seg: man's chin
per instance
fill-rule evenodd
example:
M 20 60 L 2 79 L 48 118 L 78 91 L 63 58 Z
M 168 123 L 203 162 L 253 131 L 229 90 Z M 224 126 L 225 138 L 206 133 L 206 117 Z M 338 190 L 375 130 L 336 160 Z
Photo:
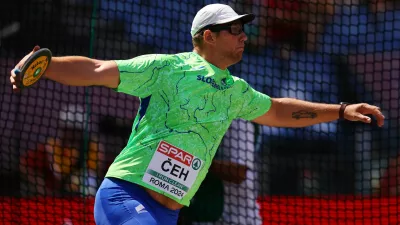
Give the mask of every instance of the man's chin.
M 237 63 L 241 61 L 243 57 L 243 54 L 241 53 L 239 54 L 238 54 L 236 58 L 236 62 L 234 63 Z
M 230 56 L 231 62 L 232 62 L 231 65 L 233 65 L 239 63 L 242 59 L 243 54 L 241 51 L 240 53 L 238 52 L 235 54 Z

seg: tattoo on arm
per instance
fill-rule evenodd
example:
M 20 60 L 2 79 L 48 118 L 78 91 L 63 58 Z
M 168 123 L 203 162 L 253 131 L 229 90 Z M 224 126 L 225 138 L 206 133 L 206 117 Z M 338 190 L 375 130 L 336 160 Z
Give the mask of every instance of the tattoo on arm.
M 309 118 L 313 119 L 317 117 L 317 113 L 313 112 L 305 111 L 306 110 L 301 110 L 297 112 L 293 112 L 292 114 L 292 118 L 299 120 L 300 119 L 305 118 Z

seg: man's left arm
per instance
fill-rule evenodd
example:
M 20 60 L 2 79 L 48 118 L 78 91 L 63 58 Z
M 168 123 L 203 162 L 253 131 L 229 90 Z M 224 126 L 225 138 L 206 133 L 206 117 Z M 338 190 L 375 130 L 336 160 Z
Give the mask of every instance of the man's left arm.
M 339 119 L 339 113 L 341 106 L 340 104 L 330 104 L 316 103 L 290 98 L 271 98 L 271 107 L 266 113 L 251 121 L 259 124 L 274 127 L 304 127 L 326 122 L 330 122 Z M 358 121 L 366 123 L 371 123 L 371 118 L 366 115 L 371 115 L 376 118 L 378 127 L 382 127 L 384 123 L 384 116 L 378 107 L 364 103 L 357 104 L 353 104 L 349 105 L 345 108 L 343 113 L 344 119 L 351 121 Z

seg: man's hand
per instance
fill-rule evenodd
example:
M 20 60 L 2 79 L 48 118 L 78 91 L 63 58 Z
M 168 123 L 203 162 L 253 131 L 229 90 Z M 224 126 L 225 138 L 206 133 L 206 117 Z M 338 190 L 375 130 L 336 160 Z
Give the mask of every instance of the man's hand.
M 375 117 L 377 121 L 377 125 L 381 128 L 384 124 L 384 118 L 385 118 L 381 111 L 379 107 L 371 105 L 364 103 L 359 103 L 361 104 L 356 104 L 348 105 L 345 109 L 344 113 L 344 117 L 346 120 L 353 121 L 360 121 L 365 123 L 369 123 L 371 122 L 371 118 L 365 115 L 371 115 Z
M 22 59 L 21 60 L 15 67 L 15 68 L 11 70 L 10 77 L 10 81 L 12 85 L 13 90 L 14 92 L 18 92 L 20 90 L 19 88 L 21 84 L 21 78 L 16 76 L 15 71 L 15 69 L 19 69 L 23 66 L 26 61 L 32 54 L 40 49 L 40 47 L 39 46 L 35 46 L 32 51 L 28 54 Z

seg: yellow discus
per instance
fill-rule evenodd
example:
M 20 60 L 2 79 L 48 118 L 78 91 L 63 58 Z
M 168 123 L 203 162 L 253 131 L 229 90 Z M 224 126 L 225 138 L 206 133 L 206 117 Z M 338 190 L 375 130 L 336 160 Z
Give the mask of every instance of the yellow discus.
M 51 61 L 52 54 L 50 50 L 46 48 L 44 48 L 37 51 L 30 56 L 21 68 L 16 70 L 15 73 L 20 76 L 21 76 L 22 86 L 23 87 L 27 87 L 31 86 L 37 82 L 40 79 L 47 69 Z

